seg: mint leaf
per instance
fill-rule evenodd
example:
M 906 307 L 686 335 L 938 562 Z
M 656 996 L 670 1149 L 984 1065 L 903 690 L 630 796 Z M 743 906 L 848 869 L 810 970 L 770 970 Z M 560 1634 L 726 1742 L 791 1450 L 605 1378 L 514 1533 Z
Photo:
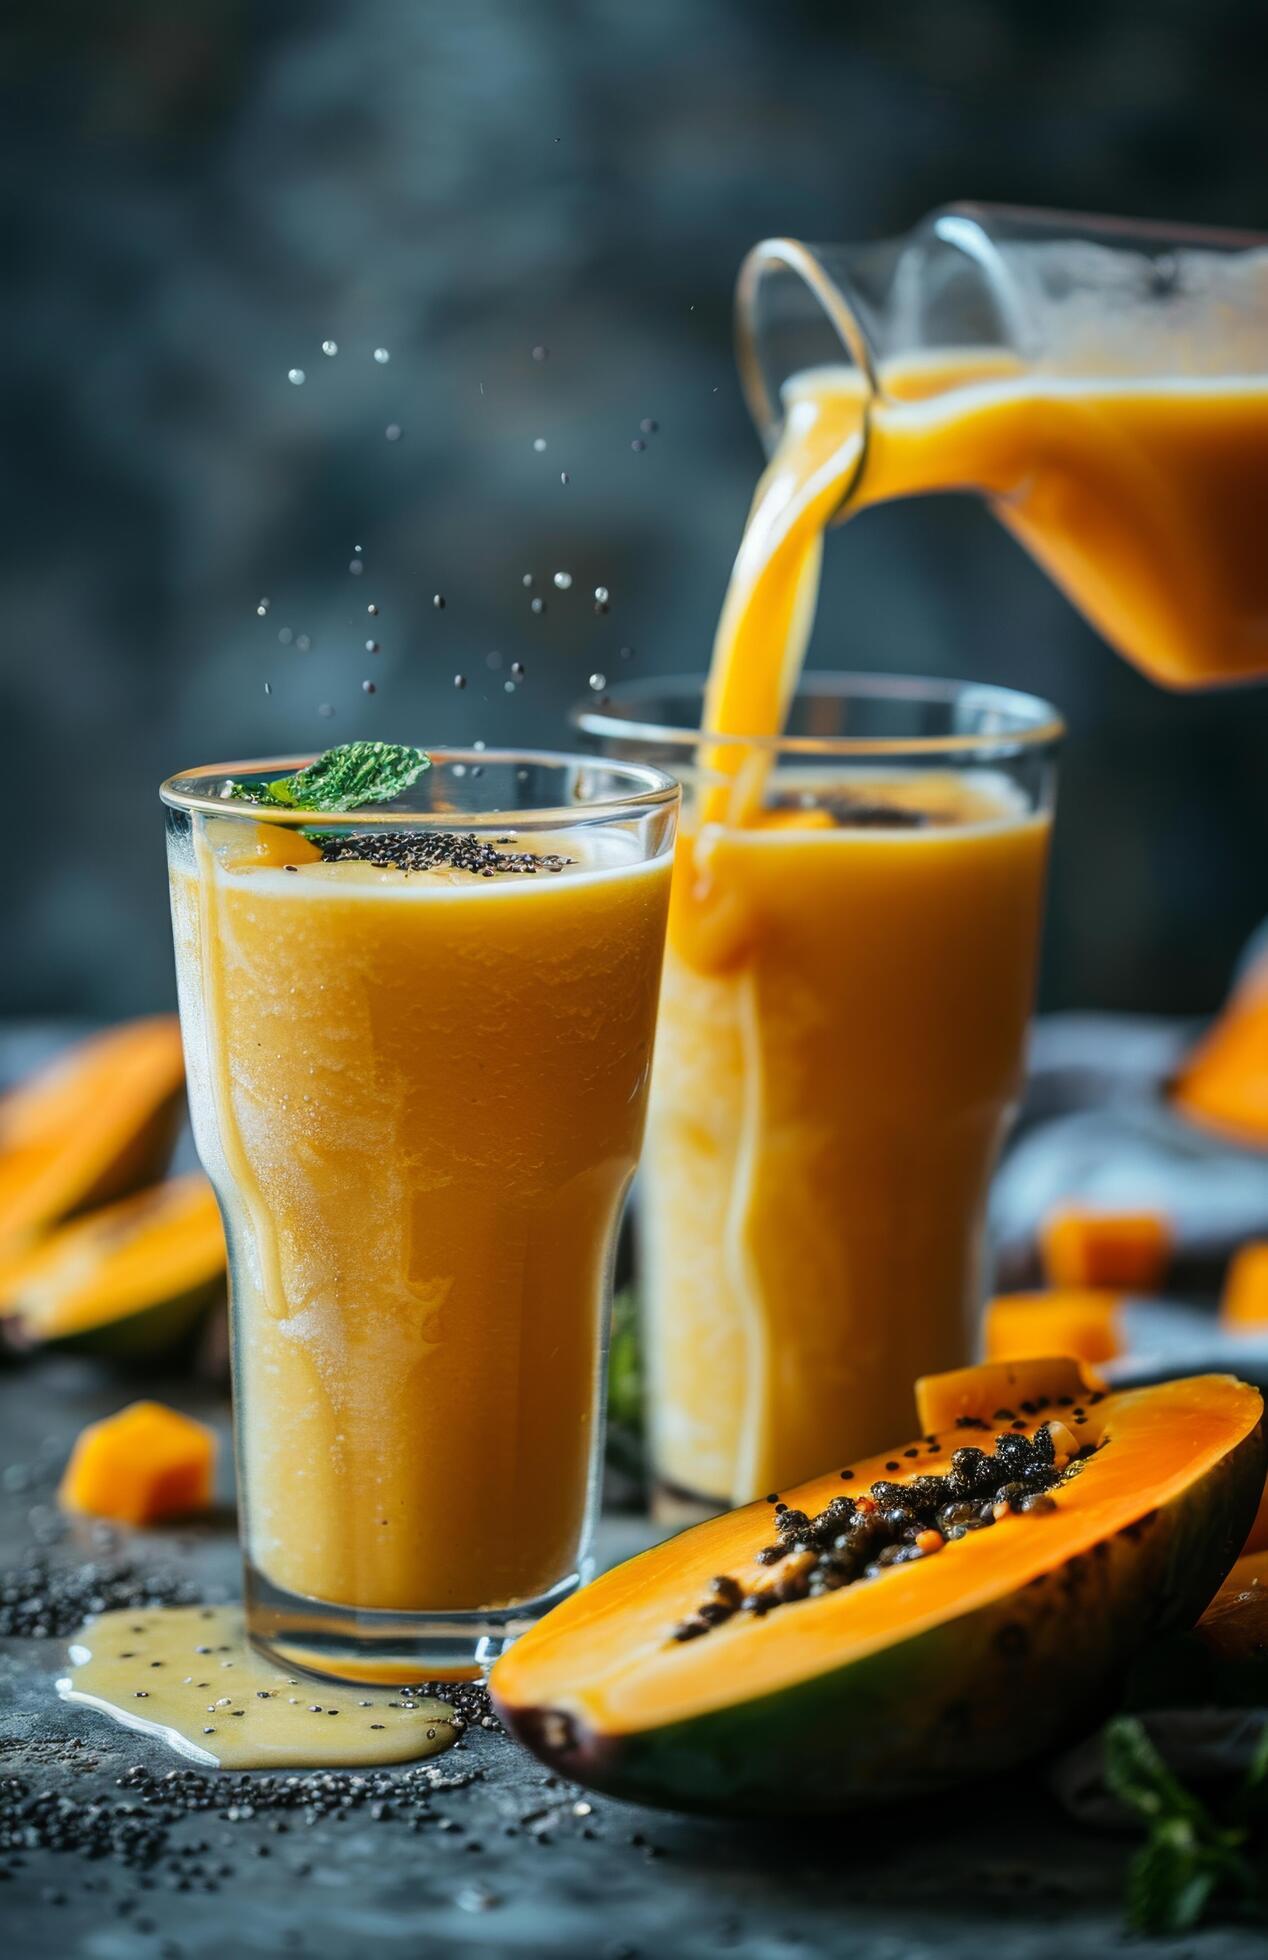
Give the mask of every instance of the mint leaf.
M 1133 1717 L 1121 1717 L 1108 1724 L 1104 1736 L 1104 1770 L 1106 1783 L 1113 1796 L 1148 1819 L 1177 1816 L 1193 1819 L 1203 1810 L 1173 1775 L 1141 1722 Z
M 368 804 L 388 802 L 413 785 L 421 773 L 430 767 L 430 757 L 419 748 L 366 740 L 339 745 L 321 754 L 302 770 L 261 785 L 235 785 L 233 795 L 239 800 L 328 813 L 344 813 Z
M 1128 1921 L 1135 1930 L 1147 1934 L 1179 1934 L 1195 1928 L 1216 1896 L 1233 1894 L 1242 1908 L 1254 1911 L 1261 1905 L 1254 1870 L 1243 1849 L 1249 1836 L 1245 1829 L 1225 1827 L 1172 1773 L 1141 1723 L 1131 1716 L 1110 1722 L 1104 1734 L 1105 1778 L 1110 1791 L 1148 1820 L 1149 1838 L 1129 1868 L 1126 1903 Z M 1253 1794 L 1262 1770 L 1262 1748 L 1257 1751 L 1243 1790 Z

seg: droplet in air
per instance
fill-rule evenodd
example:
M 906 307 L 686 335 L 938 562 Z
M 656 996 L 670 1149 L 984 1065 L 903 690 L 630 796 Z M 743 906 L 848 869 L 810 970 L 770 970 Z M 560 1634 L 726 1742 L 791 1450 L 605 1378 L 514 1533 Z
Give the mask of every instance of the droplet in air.
M 525 573 L 522 577 L 522 585 L 527 589 L 532 587 L 534 582 L 534 577 L 532 573 Z
M 567 486 L 570 482 L 570 476 L 569 472 L 565 470 L 560 472 L 560 478 L 561 484 Z
M 623 660 L 627 660 L 632 657 L 634 650 L 632 646 L 626 645 L 622 645 L 619 649 L 619 657 Z
M 487 748 L 487 744 L 485 740 L 481 739 L 476 739 L 471 745 L 474 750 L 482 752 Z
M 266 617 L 270 609 L 271 602 L 268 597 L 262 597 L 259 601 L 256 608 L 257 615 L 261 617 Z
M 385 430 L 385 439 L 390 442 L 395 442 L 401 439 L 403 432 L 401 425 L 394 423 L 390 423 Z
M 365 569 L 363 561 L 360 557 L 354 557 L 349 563 L 348 569 L 350 574 L 356 576 L 362 575 Z
M 556 588 L 562 591 L 569 590 L 573 582 L 571 574 L 565 571 L 557 571 L 553 576 L 553 582 Z
M 653 418 L 643 418 L 640 422 L 640 430 L 645 435 L 655 434 L 658 430 L 658 424 Z
M 632 440 L 630 447 L 636 452 L 645 451 L 647 444 L 641 437 L 637 437 Z
M 365 679 L 361 684 L 362 692 L 368 695 L 373 695 L 376 691 L 376 686 L 375 682 L 369 679 Z
M 466 776 L 466 765 L 459 762 L 454 764 L 452 770 L 452 774 L 459 779 Z
M 494 671 L 500 670 L 502 663 L 502 656 L 499 650 L 492 650 L 486 656 L 486 666 L 490 669 Z
M 376 618 L 379 613 L 379 606 L 372 602 L 367 605 L 367 614 Z
M 365 652 L 372 654 L 377 654 L 380 650 L 380 643 L 373 639 L 367 639 L 365 642 Z
M 439 593 L 433 594 L 433 607 L 437 610 L 444 610 L 446 603 L 444 596 Z
M 541 436 L 533 440 L 533 448 L 535 452 L 540 453 L 544 452 L 547 448 L 547 440 Z
M 512 694 L 516 691 L 517 684 L 514 679 L 507 679 L 503 684 L 505 693 Z
M 373 358 L 375 362 L 381 365 L 387 364 L 391 358 L 389 350 L 385 347 L 380 346 L 375 348 L 373 352 Z
M 543 362 L 548 358 L 549 350 L 544 344 L 537 344 L 532 349 L 532 357 L 534 361 Z
M 523 680 L 526 670 L 523 662 L 515 659 L 511 664 L 511 674 L 517 680 Z
M 266 696 L 271 695 L 272 690 L 270 682 L 266 681 L 263 684 L 263 690 Z
M 288 379 L 291 384 L 296 386 L 303 385 L 306 379 L 306 375 L 304 370 L 297 367 L 292 367 L 288 372 Z
M 535 615 L 540 615 L 544 613 L 546 609 L 546 602 L 541 596 L 535 596 L 530 603 L 530 609 Z
M 605 605 L 609 602 L 610 596 L 609 589 L 605 586 L 599 585 L 594 588 L 594 598 L 597 603 L 601 605 Z
M 311 640 L 309 636 L 305 634 L 296 635 L 295 643 L 297 650 L 305 652 L 311 649 Z
M 290 645 L 294 637 L 292 629 L 285 627 L 278 631 L 278 640 L 281 645 Z
M 461 673 L 456 673 L 453 678 L 453 684 L 456 690 L 461 690 L 465 689 L 467 682 L 466 676 Z
M 590 675 L 588 684 L 592 691 L 600 694 L 606 687 L 606 676 L 598 671 Z
M 335 340 L 328 338 L 321 341 L 321 350 L 324 355 L 328 357 L 334 357 L 338 352 L 338 345 Z
M 321 703 L 318 707 L 318 712 L 321 717 L 326 718 L 333 718 L 335 711 L 333 705 L 329 703 Z

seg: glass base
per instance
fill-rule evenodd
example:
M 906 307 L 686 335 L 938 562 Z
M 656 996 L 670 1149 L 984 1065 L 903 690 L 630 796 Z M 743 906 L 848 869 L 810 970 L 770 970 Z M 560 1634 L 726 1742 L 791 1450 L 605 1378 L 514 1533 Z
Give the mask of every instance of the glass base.
M 359 1684 L 400 1686 L 424 1682 L 480 1679 L 512 1642 L 546 1612 L 576 1591 L 591 1574 L 585 1567 L 569 1575 L 547 1593 L 500 1608 L 466 1612 L 418 1612 L 355 1608 L 291 1593 L 273 1584 L 247 1560 L 244 1573 L 245 1620 L 251 1642 L 284 1667 L 299 1669 L 323 1679 Z

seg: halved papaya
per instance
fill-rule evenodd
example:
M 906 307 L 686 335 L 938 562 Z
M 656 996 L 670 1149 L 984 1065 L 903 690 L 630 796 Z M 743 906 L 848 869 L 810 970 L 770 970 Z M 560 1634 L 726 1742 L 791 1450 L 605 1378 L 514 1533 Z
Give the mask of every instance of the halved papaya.
M 181 1117 L 184 1073 L 177 1017 L 159 1016 L 130 1022 L 82 1041 L 0 1099 L 0 1255 L 18 1252 L 55 1224 L 154 1182 L 166 1166 Z
M 61 1345 L 118 1358 L 154 1357 L 180 1343 L 224 1284 L 225 1246 L 219 1210 L 209 1180 L 200 1172 L 171 1180 L 61 1226 L 24 1254 L 0 1263 L 0 1316 L 9 1344 L 19 1347 Z
M 1068 1360 L 971 1369 L 923 1384 L 923 1405 L 949 1414 L 949 1427 L 783 1494 L 778 1515 L 765 1500 L 709 1521 L 615 1569 L 547 1615 L 495 1664 L 489 1686 L 510 1730 L 556 1770 L 611 1794 L 659 1806 L 738 1814 L 828 1811 L 941 1789 L 1035 1755 L 1099 1712 L 1131 1655 L 1159 1626 L 1192 1624 L 1234 1562 L 1253 1514 L 1264 1473 L 1263 1401 L 1255 1389 L 1218 1375 L 1104 1396 Z M 812 1550 L 834 1499 L 863 1493 L 885 1521 L 902 1513 L 893 1486 L 917 1514 L 900 1550 L 816 1595 L 804 1562 L 839 1556 Z M 1043 1459 L 1052 1471 L 1040 1501 L 988 1498 L 994 1528 L 971 1528 L 938 1511 L 943 1530 L 919 1522 L 933 1479 L 955 1477 L 970 1492 L 978 1471 Z M 800 1560 L 787 1600 L 774 1610 L 750 1610 L 750 1602 Z M 807 1543 L 766 1552 L 782 1515 Z

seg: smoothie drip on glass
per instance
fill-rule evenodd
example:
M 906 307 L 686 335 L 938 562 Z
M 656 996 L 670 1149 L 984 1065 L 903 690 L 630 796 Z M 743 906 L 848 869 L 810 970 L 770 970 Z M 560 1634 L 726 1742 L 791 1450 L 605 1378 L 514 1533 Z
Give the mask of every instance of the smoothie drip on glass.
M 614 1232 L 641 1141 L 670 874 L 674 792 L 647 770 L 652 808 L 626 821 L 485 822 L 478 839 L 440 829 L 365 832 L 320 848 L 295 827 L 197 812 L 170 831 L 174 932 L 196 1139 L 225 1210 L 232 1268 L 236 1420 L 250 1627 L 260 1633 L 272 1598 L 330 1603 L 390 1632 L 391 1616 L 511 1616 L 578 1582 L 594 1503 L 606 1315 Z M 516 772 L 486 755 L 485 777 Z

